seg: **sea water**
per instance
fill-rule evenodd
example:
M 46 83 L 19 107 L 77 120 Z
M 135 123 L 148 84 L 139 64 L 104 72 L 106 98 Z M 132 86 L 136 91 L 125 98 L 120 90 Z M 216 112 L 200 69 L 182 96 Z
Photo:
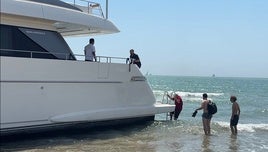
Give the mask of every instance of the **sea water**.
M 167 76 L 158 76 L 148 75 L 147 79 L 153 91 L 157 101 L 162 102 L 167 102 L 166 93 L 172 94 L 174 92 L 178 93 L 182 98 L 184 103 L 182 111 L 177 121 L 169 121 L 166 114 L 158 114 L 152 124 L 144 125 L 131 125 L 122 128 L 118 127 L 117 128 L 109 127 L 105 129 L 87 132 L 87 131 L 76 133 L 69 133 L 51 136 L 31 137 L 9 142 L 5 142 L 1 144 L 1 151 L 14 151 L 37 152 L 48 151 L 61 152 L 66 151 L 70 152 L 74 151 L 85 152 L 89 151 L 110 152 L 167 152 L 180 151 L 195 152 L 199 151 L 210 152 L 223 152 L 227 151 L 234 152 L 268 152 L 268 79 L 260 78 L 231 78 L 209 77 L 189 77 Z M 196 116 L 192 118 L 192 114 L 196 108 L 200 107 L 203 93 L 207 93 L 209 98 L 217 104 L 218 112 L 213 116 L 211 126 L 212 136 L 204 136 L 201 117 L 202 112 L 200 110 Z M 232 135 L 229 126 L 232 105 L 229 99 L 231 95 L 237 96 L 241 111 L 238 127 L 238 135 Z

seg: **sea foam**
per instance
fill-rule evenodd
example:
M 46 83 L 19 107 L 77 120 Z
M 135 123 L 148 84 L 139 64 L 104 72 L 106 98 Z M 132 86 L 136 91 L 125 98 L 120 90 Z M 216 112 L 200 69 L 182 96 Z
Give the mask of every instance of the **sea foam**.
M 238 123 L 237 127 L 238 131 L 254 132 L 256 132 L 258 130 L 263 130 L 268 131 L 268 124 L 252 124 L 254 123 L 244 124 Z M 227 122 L 225 122 L 219 121 L 215 123 L 219 124 L 221 127 L 228 128 L 229 128 L 230 124 Z
M 153 93 L 157 95 L 163 95 L 167 92 L 169 94 L 173 94 L 174 92 L 181 96 L 182 97 L 202 97 L 203 93 L 199 92 L 191 92 L 175 91 L 170 91 L 172 90 L 168 91 L 158 90 L 153 90 Z M 207 93 L 209 97 L 219 96 L 223 96 L 225 94 L 223 93 Z

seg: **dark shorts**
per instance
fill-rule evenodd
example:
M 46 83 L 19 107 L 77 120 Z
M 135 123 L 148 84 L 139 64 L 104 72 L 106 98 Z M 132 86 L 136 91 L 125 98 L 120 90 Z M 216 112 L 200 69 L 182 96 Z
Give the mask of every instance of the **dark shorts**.
M 174 118 L 177 119 L 178 118 L 181 111 L 180 109 L 175 109 L 175 111 L 171 112 L 170 111 L 170 115 L 174 115 Z
M 211 117 L 213 116 L 207 113 L 203 113 L 202 116 L 202 118 L 209 119 L 213 118 Z
M 233 119 L 230 120 L 230 126 L 236 126 L 237 125 L 239 120 L 239 116 L 238 115 L 234 115 Z

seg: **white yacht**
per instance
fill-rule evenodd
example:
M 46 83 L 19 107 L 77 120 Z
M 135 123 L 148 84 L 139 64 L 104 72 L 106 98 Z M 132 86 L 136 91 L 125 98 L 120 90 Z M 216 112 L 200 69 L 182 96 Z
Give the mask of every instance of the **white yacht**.
M 174 110 L 174 105 L 157 103 L 153 93 L 146 79 L 135 65 L 126 63 L 127 58 L 98 57 L 98 62 L 86 62 L 78 56 L 73 53 L 63 38 L 65 36 L 71 36 L 105 34 L 109 34 L 119 32 L 116 26 L 103 15 L 100 5 L 86 0 L 65 2 L 58 0 L 1 0 L 1 23 L 0 28 L 1 52 L 0 59 L 1 73 L 0 77 L 1 93 L 1 111 L 0 128 L 1 133 L 6 133 L 36 129 L 43 129 L 69 125 L 108 122 L 112 123 L 118 121 L 122 122 L 131 120 L 136 121 L 154 120 L 155 114 L 162 113 L 166 113 Z

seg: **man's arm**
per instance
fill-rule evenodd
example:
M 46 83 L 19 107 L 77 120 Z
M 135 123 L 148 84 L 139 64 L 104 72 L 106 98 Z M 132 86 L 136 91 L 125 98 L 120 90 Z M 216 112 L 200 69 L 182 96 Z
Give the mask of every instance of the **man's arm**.
M 195 110 L 197 111 L 198 110 L 202 110 L 204 107 L 204 102 L 202 102 L 200 107 Z
M 239 104 L 237 104 L 238 106 L 238 115 L 240 115 L 240 108 Z
M 232 108 L 232 112 L 231 119 L 233 119 L 235 114 L 236 108 L 235 102 L 234 104 L 233 102 Z
M 138 55 L 135 55 L 135 59 L 134 62 L 140 62 L 140 60 Z
M 93 56 L 95 60 L 96 61 L 97 61 L 96 57 L 96 53 L 94 52 L 92 52 Z
M 95 60 L 96 61 L 97 61 L 96 57 L 96 53 L 94 52 L 96 52 L 95 47 L 96 46 L 92 45 L 92 53 L 93 57 Z
M 167 97 L 172 100 L 174 100 L 174 98 L 170 97 L 169 93 L 168 95 L 167 93 Z

